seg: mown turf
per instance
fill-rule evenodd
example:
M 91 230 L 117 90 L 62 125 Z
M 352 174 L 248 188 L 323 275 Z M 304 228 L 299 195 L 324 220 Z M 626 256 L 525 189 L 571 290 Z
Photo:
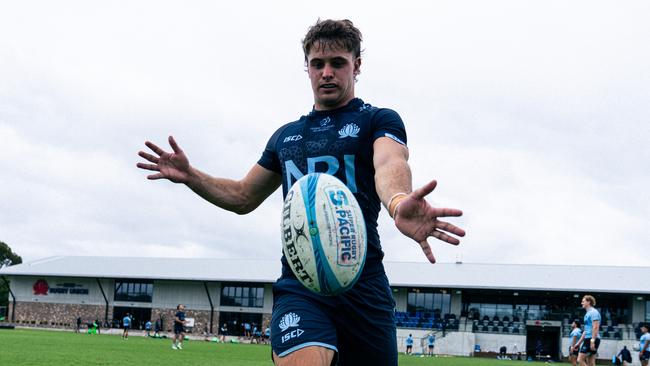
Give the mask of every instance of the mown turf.
M 15 330 L 0 330 L 0 365 L 20 366 L 24 365 L 45 366 L 84 366 L 99 365 L 120 366 L 131 365 L 138 366 L 193 365 L 258 366 L 272 366 L 270 359 L 271 350 L 269 345 L 229 344 L 219 344 L 201 341 L 191 341 L 185 342 L 183 351 L 173 351 L 169 339 L 157 339 L 132 336 L 126 341 L 115 335 L 99 335 L 77 334 L 68 332 L 17 329 Z M 476 366 L 497 366 L 501 365 L 522 366 L 525 362 L 459 357 L 424 357 L 399 355 L 399 365 Z

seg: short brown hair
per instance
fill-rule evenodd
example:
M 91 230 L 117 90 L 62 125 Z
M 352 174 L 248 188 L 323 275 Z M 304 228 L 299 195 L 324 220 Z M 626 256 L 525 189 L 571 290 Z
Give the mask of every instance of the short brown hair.
M 591 304 L 591 306 L 595 306 L 596 304 L 596 299 L 591 295 L 585 295 L 583 298 Z
M 311 26 L 302 42 L 305 59 L 307 62 L 307 58 L 312 48 L 317 42 L 321 43 L 321 47 L 338 48 L 342 48 L 350 52 L 357 58 L 361 56 L 361 46 L 362 36 L 360 30 L 353 25 L 352 21 L 346 19 L 342 20 L 322 20 L 318 19 L 315 25 Z

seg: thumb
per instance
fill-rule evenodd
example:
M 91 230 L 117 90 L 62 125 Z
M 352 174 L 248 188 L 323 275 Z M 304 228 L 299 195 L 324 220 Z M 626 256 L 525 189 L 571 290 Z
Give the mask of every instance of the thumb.
M 437 182 L 436 180 L 432 180 L 432 181 L 426 184 L 420 188 L 412 192 L 413 197 L 417 199 L 422 199 L 427 195 L 431 193 L 436 187 L 437 186 Z

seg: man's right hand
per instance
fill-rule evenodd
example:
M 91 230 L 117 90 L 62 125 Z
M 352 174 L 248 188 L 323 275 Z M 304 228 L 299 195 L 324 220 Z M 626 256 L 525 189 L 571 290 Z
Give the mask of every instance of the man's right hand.
M 157 157 L 148 153 L 141 151 L 137 154 L 153 164 L 143 163 L 137 163 L 137 167 L 146 170 L 156 171 L 159 173 L 148 175 L 147 178 L 152 180 L 163 179 L 167 179 L 175 183 L 188 183 L 190 177 L 191 167 L 188 159 L 184 152 L 178 145 L 172 136 L 169 136 L 169 143 L 174 153 L 170 153 L 165 151 L 150 141 L 146 141 L 145 145 L 158 155 Z

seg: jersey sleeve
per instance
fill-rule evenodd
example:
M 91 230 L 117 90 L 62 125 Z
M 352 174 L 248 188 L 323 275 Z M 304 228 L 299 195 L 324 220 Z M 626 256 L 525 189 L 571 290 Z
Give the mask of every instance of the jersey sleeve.
M 381 108 L 374 113 L 373 120 L 374 126 L 373 141 L 381 137 L 388 137 L 401 144 L 406 146 L 407 142 L 407 138 L 404 124 L 398 113 L 393 110 L 385 108 Z
M 276 173 L 281 174 L 281 165 L 278 157 L 277 148 L 277 141 L 280 135 L 283 128 L 280 128 L 274 133 L 268 141 L 266 147 L 257 163 L 261 166 Z

